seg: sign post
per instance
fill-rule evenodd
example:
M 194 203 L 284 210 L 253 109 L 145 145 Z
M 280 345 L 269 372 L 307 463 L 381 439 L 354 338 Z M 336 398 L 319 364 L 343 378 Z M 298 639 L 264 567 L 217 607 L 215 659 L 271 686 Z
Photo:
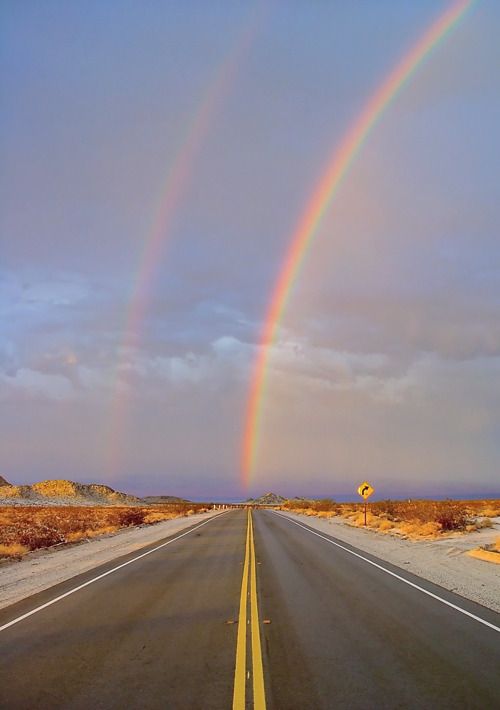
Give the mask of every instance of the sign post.
M 369 483 L 365 481 L 358 487 L 357 491 L 360 496 L 364 499 L 364 525 L 367 526 L 367 499 L 374 493 L 374 489 Z

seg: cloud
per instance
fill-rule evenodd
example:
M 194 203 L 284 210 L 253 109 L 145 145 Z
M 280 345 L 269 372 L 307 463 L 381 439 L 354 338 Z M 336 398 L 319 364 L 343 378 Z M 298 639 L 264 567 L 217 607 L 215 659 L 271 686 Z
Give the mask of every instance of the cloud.
M 163 355 L 151 355 L 147 351 L 131 349 L 122 353 L 117 366 L 117 379 L 127 386 L 147 387 L 148 383 L 154 387 L 160 384 L 179 388 L 207 386 L 212 388 L 232 380 L 241 381 L 249 365 L 254 348 L 232 336 L 221 336 L 212 342 L 209 347 L 197 352 L 188 350 L 181 354 Z
M 24 312 L 28 313 L 60 307 L 71 306 L 78 304 L 88 298 L 91 290 L 88 281 L 80 274 L 59 272 L 53 273 L 43 273 L 33 269 L 16 272 L 4 272 L 0 274 L 0 291 L 2 306 L 6 311 L 13 310 L 19 314 Z
M 25 368 L 19 368 L 14 375 L 0 374 L 0 382 L 1 386 L 0 391 L 3 399 L 14 400 L 20 395 L 24 398 L 31 398 L 61 401 L 70 399 L 74 394 L 74 389 L 72 384 L 67 378 L 60 375 L 45 374 L 38 371 Z
M 403 489 L 424 492 L 471 492 L 478 481 L 495 483 L 498 469 L 498 404 L 500 397 L 500 358 L 454 362 L 434 356 L 423 356 L 399 376 L 363 374 L 340 386 L 313 386 L 301 377 L 275 378 L 269 381 L 264 405 L 259 452 L 253 480 L 254 487 L 265 486 L 266 479 L 302 495 L 313 489 L 319 493 L 332 495 L 353 493 L 352 483 L 362 476 L 385 482 L 385 495 L 400 495 Z

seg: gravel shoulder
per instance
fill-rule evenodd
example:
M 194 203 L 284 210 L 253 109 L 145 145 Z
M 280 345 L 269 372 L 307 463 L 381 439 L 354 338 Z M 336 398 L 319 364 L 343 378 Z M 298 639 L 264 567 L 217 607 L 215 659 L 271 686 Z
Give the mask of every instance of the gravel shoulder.
M 218 514 L 221 511 L 211 511 L 166 521 L 145 527 L 123 529 L 112 535 L 72 545 L 36 551 L 29 554 L 20 561 L 8 561 L 0 563 L 0 609 L 8 606 L 118 557 L 137 551 L 150 544 L 177 533 L 195 524 Z
M 437 540 L 414 541 L 396 538 L 390 535 L 351 526 L 341 518 L 320 519 L 305 515 L 280 511 L 281 515 L 300 521 L 314 529 L 341 540 L 451 591 L 500 613 L 500 566 L 468 556 L 467 551 L 492 542 L 500 535 L 500 517 L 493 520 L 493 527 L 472 533 L 447 537 Z

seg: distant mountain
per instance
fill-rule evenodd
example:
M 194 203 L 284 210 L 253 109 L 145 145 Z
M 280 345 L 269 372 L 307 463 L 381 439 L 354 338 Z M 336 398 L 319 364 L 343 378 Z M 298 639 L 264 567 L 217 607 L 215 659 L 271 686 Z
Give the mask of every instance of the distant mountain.
M 82 484 L 65 479 L 47 480 L 29 485 L 11 485 L 2 478 L 3 484 L 0 484 L 0 504 L 19 505 L 140 505 L 142 500 L 134 496 L 119 492 L 106 485 L 98 484 Z
M 247 502 L 258 505 L 280 505 L 285 502 L 286 498 L 285 498 L 280 495 L 270 492 L 263 495 L 258 498 L 250 499 L 249 498 Z
M 0 477 L 0 487 L 3 486 L 9 486 L 11 485 L 6 479 L 1 476 Z
M 158 496 L 146 496 L 141 499 L 144 503 L 149 504 L 156 504 L 179 503 L 190 503 L 191 501 L 179 497 L 173 496 L 169 496 L 162 495 Z

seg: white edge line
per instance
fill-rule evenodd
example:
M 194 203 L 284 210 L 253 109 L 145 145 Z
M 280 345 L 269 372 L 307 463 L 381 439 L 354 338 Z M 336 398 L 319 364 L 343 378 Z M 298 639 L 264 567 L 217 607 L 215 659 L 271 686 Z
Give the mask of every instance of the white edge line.
M 229 511 L 225 511 L 201 523 L 195 527 L 131 559 L 89 580 L 43 604 L 1 626 L 0 627 L 0 632 L 41 611 L 63 599 L 105 577 L 131 564 L 140 559 L 145 557 L 170 544 L 191 533 Z
M 451 608 L 500 633 L 500 627 L 493 624 L 429 591 L 379 564 L 333 540 L 282 514 L 272 511 L 275 514 L 302 528 L 308 532 L 336 546 L 388 574 L 402 582 L 412 587 L 434 599 Z

